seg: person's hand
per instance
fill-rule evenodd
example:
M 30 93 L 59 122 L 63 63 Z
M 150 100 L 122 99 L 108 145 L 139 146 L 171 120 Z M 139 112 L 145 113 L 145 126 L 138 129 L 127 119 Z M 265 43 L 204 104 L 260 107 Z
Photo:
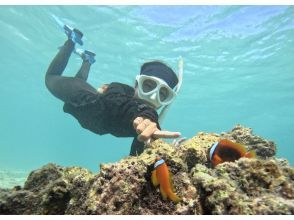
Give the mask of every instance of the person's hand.
M 137 139 L 141 142 L 146 142 L 152 140 L 150 139 L 167 138 L 178 138 L 181 134 L 180 132 L 176 132 L 164 131 L 159 130 L 156 123 L 151 121 L 148 119 L 141 117 L 136 117 L 133 122 L 133 126 L 136 131 L 138 135 Z

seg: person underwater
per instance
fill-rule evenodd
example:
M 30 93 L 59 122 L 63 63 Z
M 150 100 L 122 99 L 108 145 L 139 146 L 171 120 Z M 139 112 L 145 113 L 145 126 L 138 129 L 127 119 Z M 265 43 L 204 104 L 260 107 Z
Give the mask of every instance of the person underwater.
M 183 78 L 183 60 L 181 56 L 178 63 L 178 75 L 170 67 L 163 63 L 159 61 L 153 61 L 144 63 L 141 68 L 140 74 L 136 76 L 134 97 L 135 97 L 143 101 L 148 106 L 153 108 L 158 114 L 158 119 L 156 122 L 158 128 L 154 127 L 155 123 L 151 124 L 151 123 L 147 121 L 147 125 L 145 124 L 146 120 L 142 120 L 142 117 L 137 117 L 134 121 L 134 125 L 138 134 L 138 135 L 133 141 L 130 154 L 131 156 L 135 156 L 140 154 L 144 151 L 145 147 L 149 145 L 152 140 L 156 139 L 157 131 L 154 132 L 152 131 L 157 128 L 161 129 L 160 127 L 168 111 L 180 90 L 182 84 Z M 182 134 L 178 132 L 176 133 L 165 132 L 167 135 L 174 134 L 178 137 Z M 176 141 L 175 146 L 180 142 Z M 145 127 L 144 131 L 140 130 Z M 147 135 L 151 133 L 154 135 Z M 163 138 L 165 136 L 160 136 Z
M 242 145 L 231 141 L 226 139 L 221 139 L 221 140 L 213 144 L 209 151 L 208 159 L 211 161 L 213 167 L 214 167 L 221 163 L 226 162 L 232 162 L 237 160 L 241 158 L 242 157 L 251 158 L 255 158 L 256 156 L 255 152 L 251 151 L 247 152 L 246 147 Z
M 136 156 L 140 155 L 151 141 L 161 138 L 177 138 L 181 136 L 181 132 L 174 132 L 161 129 L 162 120 L 168 109 L 174 100 L 182 84 L 183 66 L 183 60 L 179 59 L 179 71 L 177 75 L 173 69 L 163 62 L 154 60 L 149 62 L 144 62 L 140 69 L 140 73 L 136 76 L 135 86 L 130 86 L 126 84 L 118 82 L 112 82 L 104 84 L 98 89 L 90 84 L 88 81 L 90 70 L 95 62 L 95 53 L 84 49 L 76 48 L 77 45 L 83 46 L 82 39 L 84 35 L 81 31 L 65 24 L 57 17 L 52 15 L 62 31 L 66 34 L 67 38 L 49 65 L 45 75 L 45 84 L 49 92 L 64 103 L 63 108 L 63 112 L 71 115 L 76 119 L 81 127 L 95 134 L 100 135 L 110 134 L 116 137 L 129 137 L 133 138 L 130 152 L 130 156 Z M 68 64 L 70 57 L 75 52 L 82 60 L 81 66 L 77 73 L 69 77 L 63 75 L 64 71 Z
M 169 172 L 168 167 L 164 160 L 159 158 L 160 157 L 156 157 L 155 163 L 154 166 L 154 170 L 152 171 L 152 175 L 151 177 L 152 183 L 155 187 L 159 185 L 160 185 L 160 191 L 163 198 L 165 201 L 167 198 L 167 197 L 174 202 L 178 202 L 182 200 L 173 192 L 174 191 L 172 183 L 172 174 Z

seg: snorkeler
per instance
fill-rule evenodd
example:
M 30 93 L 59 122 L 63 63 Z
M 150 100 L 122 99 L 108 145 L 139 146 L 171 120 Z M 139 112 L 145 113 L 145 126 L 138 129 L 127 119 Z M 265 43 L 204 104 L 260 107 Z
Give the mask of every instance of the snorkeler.
M 68 38 L 51 63 L 46 73 L 45 83 L 49 91 L 56 97 L 64 102 L 63 110 L 76 118 L 82 127 L 100 135 L 109 133 L 117 137 L 134 137 L 130 153 L 133 156 L 141 154 L 144 149 L 144 144 L 158 138 L 176 138 L 182 135 L 178 132 L 161 131 L 159 123 L 167 111 L 169 106 L 173 101 L 181 85 L 182 78 L 180 73 L 178 77 L 172 69 L 163 63 L 158 61 L 149 62 L 142 65 L 140 74 L 136 78 L 136 84 L 134 88 L 124 84 L 116 82 L 105 84 L 97 90 L 87 82 L 86 83 L 91 66 L 95 61 L 95 54 L 89 51 L 75 49 L 76 43 L 82 45 L 83 32 L 63 24 L 63 28 Z M 83 60 L 81 67 L 74 77 L 66 77 L 61 75 L 66 67 L 72 52 L 77 53 Z M 156 110 L 162 109 L 159 115 Z

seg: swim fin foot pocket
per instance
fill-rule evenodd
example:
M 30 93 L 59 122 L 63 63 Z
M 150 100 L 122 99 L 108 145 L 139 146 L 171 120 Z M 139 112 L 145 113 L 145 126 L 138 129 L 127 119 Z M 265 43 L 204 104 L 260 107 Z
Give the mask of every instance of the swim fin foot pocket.
M 96 54 L 90 51 L 86 50 L 85 49 L 84 56 L 82 58 L 84 59 L 82 60 L 87 60 L 88 61 L 92 64 L 96 61 L 94 57 L 96 56 Z
M 79 49 L 75 49 L 75 53 L 79 55 L 84 61 L 88 61 L 91 65 L 92 64 L 96 61 L 94 57 L 97 55 L 93 52 L 87 50 Z
M 69 39 L 71 39 L 74 43 L 78 43 L 79 45 L 83 45 L 82 39 L 83 35 L 83 33 L 79 30 L 71 27 L 67 25 L 63 25 L 65 26 L 63 27 L 66 35 L 67 35 Z

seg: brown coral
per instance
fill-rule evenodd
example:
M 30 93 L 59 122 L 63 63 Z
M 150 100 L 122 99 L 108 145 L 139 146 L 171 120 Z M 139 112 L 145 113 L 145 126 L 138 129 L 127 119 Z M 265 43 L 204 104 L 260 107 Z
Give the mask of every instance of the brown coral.
M 53 164 L 49 164 L 31 173 L 26 182 L 24 188 L 18 187 L 11 189 L 0 189 L 0 214 L 294 214 L 294 206 L 293 202 L 294 194 L 293 188 L 294 171 L 285 160 L 274 158 L 275 150 L 274 143 L 252 134 L 252 130 L 238 125 L 231 131 L 220 135 L 212 133 L 199 133 L 194 137 L 184 142 L 179 148 L 175 148 L 171 145 L 161 140 L 154 141 L 139 157 L 128 157 L 116 163 L 108 164 L 101 164 L 100 172 L 95 175 L 85 169 L 77 167 L 63 167 Z M 259 158 L 255 159 L 242 158 L 235 162 L 219 164 L 215 169 L 211 168 L 207 159 L 207 150 L 212 144 L 221 138 L 227 138 L 245 145 L 249 150 L 253 149 L 258 152 Z M 163 200 L 158 188 L 152 187 L 151 178 L 152 165 L 157 154 L 165 160 L 173 174 L 173 180 L 176 193 L 182 198 L 181 202 L 176 204 L 169 200 Z

